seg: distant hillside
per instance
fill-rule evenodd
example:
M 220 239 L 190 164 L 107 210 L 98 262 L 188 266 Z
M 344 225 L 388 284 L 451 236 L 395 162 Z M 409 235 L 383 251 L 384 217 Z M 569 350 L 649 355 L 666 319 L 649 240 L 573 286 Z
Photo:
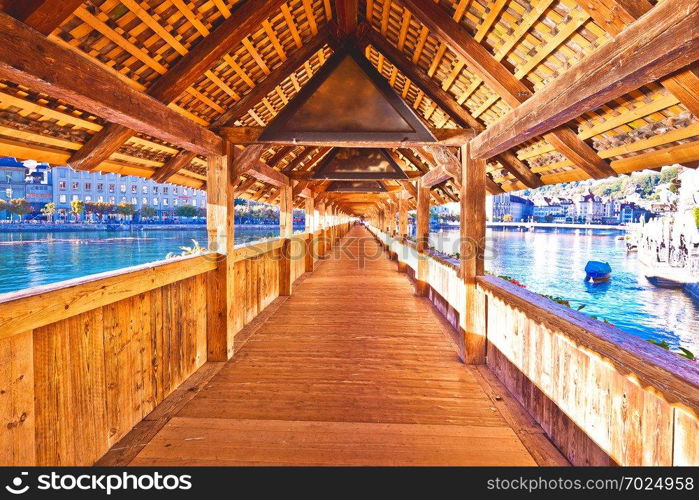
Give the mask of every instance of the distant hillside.
M 577 195 L 591 191 L 594 195 L 622 199 L 626 199 L 630 197 L 646 200 L 656 200 L 660 198 L 660 191 L 667 189 L 674 193 L 678 188 L 671 182 L 676 178 L 683 167 L 665 167 L 660 172 L 652 171 L 642 171 L 607 179 L 578 181 L 564 184 L 544 186 L 535 190 L 529 189 L 521 192 L 527 197 L 539 196 L 571 198 Z

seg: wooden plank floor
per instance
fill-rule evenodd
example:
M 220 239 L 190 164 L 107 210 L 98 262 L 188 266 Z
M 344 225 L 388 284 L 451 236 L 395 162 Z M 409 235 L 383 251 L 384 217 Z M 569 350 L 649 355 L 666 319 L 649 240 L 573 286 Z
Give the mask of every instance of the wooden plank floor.
M 427 300 L 414 296 L 409 280 L 384 255 L 359 265 L 359 247 L 364 244 L 364 255 L 380 255 L 378 246 L 365 229 L 355 227 L 335 250 L 333 257 L 324 261 L 260 327 L 245 345 L 141 450 L 131 463 L 142 465 L 536 465 L 536 461 L 483 388 L 478 372 L 460 363 L 443 324 Z

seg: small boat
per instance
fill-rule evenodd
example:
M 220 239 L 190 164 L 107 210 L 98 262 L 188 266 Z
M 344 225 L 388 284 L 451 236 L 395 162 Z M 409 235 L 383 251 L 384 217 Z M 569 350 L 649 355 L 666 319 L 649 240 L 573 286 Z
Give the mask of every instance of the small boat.
M 607 282 L 611 278 L 611 274 L 612 270 L 610 265 L 605 262 L 594 261 L 590 261 L 586 264 L 585 269 L 586 274 L 585 281 L 591 281 L 594 283 L 600 283 Z

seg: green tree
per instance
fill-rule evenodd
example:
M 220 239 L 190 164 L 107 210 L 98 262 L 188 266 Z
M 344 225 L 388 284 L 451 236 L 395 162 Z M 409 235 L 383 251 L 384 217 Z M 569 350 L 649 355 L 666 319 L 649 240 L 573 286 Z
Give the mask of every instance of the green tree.
M 50 202 L 45 204 L 43 208 L 41 209 L 41 213 L 46 216 L 49 222 L 53 222 L 56 211 L 56 205 L 54 202 Z
M 140 217 L 148 219 L 154 216 L 156 212 L 154 208 L 148 205 L 144 205 L 140 210 Z
M 115 208 L 113 204 L 108 203 L 104 202 L 88 202 L 85 206 L 86 211 L 95 215 L 99 218 L 100 222 L 104 220 L 104 216 L 108 214 L 113 212 Z
M 72 200 L 70 203 L 70 213 L 74 216 L 75 222 L 78 222 L 80 214 L 84 211 L 85 205 L 83 201 L 79 200 Z
M 197 215 L 197 210 L 195 206 L 184 204 L 186 205 L 181 205 L 176 208 L 175 213 L 176 216 L 185 217 L 193 217 Z
M 9 203 L 9 209 L 12 214 L 18 215 L 20 222 L 21 222 L 23 216 L 32 212 L 32 208 L 30 203 L 25 199 L 12 199 Z
M 116 207 L 116 213 L 124 217 L 132 217 L 136 212 L 136 205 L 124 202 L 120 202 Z

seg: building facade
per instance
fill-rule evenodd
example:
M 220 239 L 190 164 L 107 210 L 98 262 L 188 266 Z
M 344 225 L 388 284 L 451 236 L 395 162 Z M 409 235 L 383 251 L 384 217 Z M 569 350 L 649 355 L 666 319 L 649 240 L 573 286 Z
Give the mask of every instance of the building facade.
M 504 193 L 493 196 L 493 221 L 502 221 L 511 217 L 512 221 L 517 222 L 529 220 L 533 214 L 534 205 L 532 201 L 509 193 Z
M 145 206 L 151 206 L 158 217 L 172 217 L 178 206 L 189 205 L 199 208 L 206 208 L 206 195 L 205 191 L 169 184 L 156 183 L 152 180 L 112 173 L 77 171 L 69 167 L 54 167 L 51 172 L 50 181 L 52 188 L 52 200 L 56 205 L 57 212 L 70 212 L 70 203 L 74 200 L 79 200 L 86 203 L 93 202 L 101 202 L 116 205 L 120 203 L 126 203 L 133 204 L 138 212 Z

